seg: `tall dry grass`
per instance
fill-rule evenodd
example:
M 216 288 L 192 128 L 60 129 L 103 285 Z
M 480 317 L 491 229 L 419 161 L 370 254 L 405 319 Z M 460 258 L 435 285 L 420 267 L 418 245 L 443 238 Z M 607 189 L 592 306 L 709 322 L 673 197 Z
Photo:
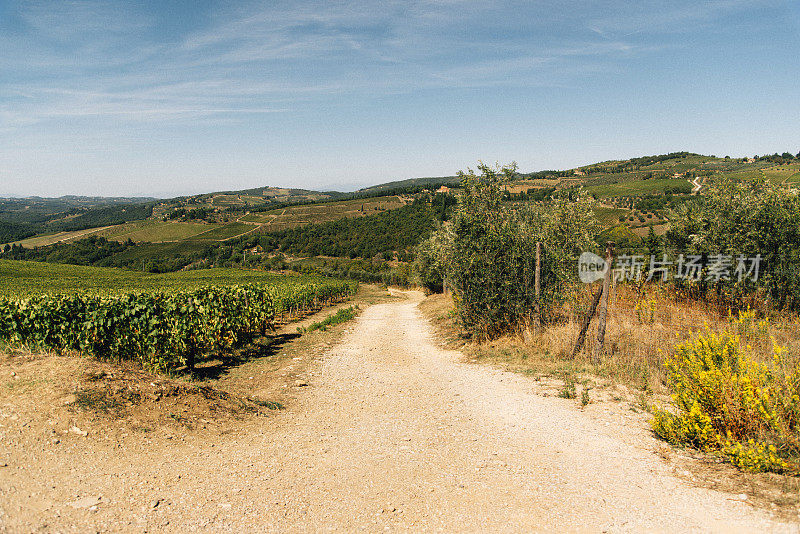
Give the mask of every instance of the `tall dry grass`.
M 732 329 L 733 321 L 740 312 L 686 296 L 667 285 L 649 284 L 642 285 L 620 284 L 612 287 L 603 353 L 599 365 L 593 363 L 592 355 L 596 343 L 598 318 L 594 318 L 587 333 L 585 345 L 573 360 L 572 354 L 582 321 L 590 305 L 595 287 L 583 286 L 576 289 L 563 310 L 561 320 L 532 331 L 525 342 L 514 348 L 503 348 L 507 355 L 516 354 L 522 362 L 539 370 L 562 370 L 569 366 L 577 372 L 586 372 L 599 375 L 638 389 L 655 393 L 667 393 L 667 374 L 664 362 L 678 343 L 689 340 L 706 328 L 719 332 Z M 800 320 L 795 316 L 783 315 L 763 309 L 755 310 L 750 309 L 750 321 L 736 321 L 738 330 L 747 323 L 753 352 L 765 361 L 772 361 L 773 340 L 793 354 L 800 354 Z

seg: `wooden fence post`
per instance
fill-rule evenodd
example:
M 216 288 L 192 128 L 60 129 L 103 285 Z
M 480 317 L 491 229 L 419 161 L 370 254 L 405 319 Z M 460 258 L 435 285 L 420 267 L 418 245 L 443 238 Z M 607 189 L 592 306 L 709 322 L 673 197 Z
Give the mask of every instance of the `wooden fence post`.
M 536 245 L 535 266 L 535 291 L 536 309 L 537 319 L 540 325 L 542 324 L 540 303 L 541 283 L 541 242 L 537 241 Z
M 593 356 L 593 360 L 595 364 L 599 364 L 601 355 L 603 350 L 606 327 L 610 289 L 613 261 L 613 255 L 614 243 L 608 241 L 605 255 L 606 267 L 606 271 L 604 277 L 602 291 L 602 303 L 600 309 L 599 318 L 598 333 Z
M 603 294 L 603 287 L 602 284 L 594 296 L 589 310 L 582 321 L 582 326 L 575 346 L 572 353 L 573 360 L 584 344 L 586 334 L 588 330 L 591 320 L 595 314 L 602 294 Z

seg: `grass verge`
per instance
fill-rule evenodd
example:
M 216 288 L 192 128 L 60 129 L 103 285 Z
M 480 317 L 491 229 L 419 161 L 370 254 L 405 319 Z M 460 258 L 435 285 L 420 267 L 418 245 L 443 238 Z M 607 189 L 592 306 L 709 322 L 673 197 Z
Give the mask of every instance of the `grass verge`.
M 360 309 L 358 305 L 356 305 L 340 309 L 334 314 L 330 315 L 323 320 L 314 322 L 307 327 L 297 327 L 298 333 L 306 333 L 318 330 L 326 331 L 328 327 L 337 325 L 348 321 L 356 317 Z

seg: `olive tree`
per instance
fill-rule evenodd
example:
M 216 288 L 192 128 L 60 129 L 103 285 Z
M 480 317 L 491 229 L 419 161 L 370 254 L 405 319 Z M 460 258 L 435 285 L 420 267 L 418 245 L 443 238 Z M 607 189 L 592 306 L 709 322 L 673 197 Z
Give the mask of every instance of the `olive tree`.
M 734 303 L 757 290 L 780 308 L 800 309 L 800 200 L 796 193 L 771 184 L 763 179 L 740 182 L 724 179 L 713 183 L 704 190 L 704 195 L 670 212 L 670 229 L 666 235 L 668 244 L 676 253 L 728 255 L 736 260 L 739 256 L 752 257 L 760 255 L 761 259 L 757 281 L 754 276 L 743 277 L 733 276 L 711 282 L 703 279 L 696 289 L 700 291 L 713 291 L 729 303 Z
M 420 247 L 429 274 L 441 273 L 452 287 L 459 317 L 465 329 L 479 339 L 490 339 L 506 333 L 523 329 L 536 319 L 534 311 L 538 306 L 541 321 L 551 320 L 556 308 L 565 299 L 567 286 L 573 279 L 574 267 L 581 251 L 595 249 L 593 238 L 598 228 L 592 209 L 592 200 L 582 191 L 570 191 L 544 203 L 518 206 L 503 202 L 504 186 L 516 174 L 516 165 L 492 167 L 482 164 L 478 168 L 480 175 L 471 170 L 460 173 L 463 188 L 450 222 Z M 538 302 L 534 293 L 536 242 L 542 243 L 541 294 Z

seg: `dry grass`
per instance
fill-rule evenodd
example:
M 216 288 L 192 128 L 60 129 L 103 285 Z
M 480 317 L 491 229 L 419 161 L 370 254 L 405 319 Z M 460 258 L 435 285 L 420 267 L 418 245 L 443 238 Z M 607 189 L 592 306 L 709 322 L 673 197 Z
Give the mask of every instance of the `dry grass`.
M 601 365 L 593 363 L 592 355 L 596 343 L 598 318 L 594 318 L 587 333 L 585 345 L 573 360 L 572 355 L 583 318 L 591 301 L 591 291 L 596 287 L 581 287 L 564 308 L 562 320 L 527 333 L 524 340 L 513 336 L 470 347 L 470 352 L 475 358 L 499 362 L 510 368 L 531 374 L 558 376 L 566 374 L 592 375 L 643 391 L 661 395 L 667 394 L 665 360 L 677 343 L 690 339 L 705 328 L 717 331 L 731 328 L 730 312 L 715 305 L 684 297 L 660 285 L 635 286 L 624 284 L 613 288 L 605 338 L 605 346 Z M 755 354 L 771 362 L 772 339 L 793 354 L 800 354 L 800 321 L 797 317 L 772 315 L 763 324 L 764 312 L 756 314 L 748 332 L 738 331 L 753 347 Z M 452 313 L 452 299 L 434 294 L 423 306 L 438 328 L 450 342 L 464 342 Z
M 666 393 L 666 375 L 664 361 L 677 343 L 694 337 L 698 332 L 707 328 L 716 331 L 730 329 L 732 312 L 715 305 L 684 297 L 663 286 L 653 285 L 638 287 L 630 285 L 621 285 L 614 288 L 611 297 L 602 362 L 599 366 L 592 364 L 592 353 L 595 347 L 597 330 L 597 318 L 591 323 L 586 343 L 575 359 L 577 365 L 620 383 L 655 393 Z M 582 319 L 590 300 L 589 288 L 585 288 L 574 297 L 575 304 L 565 309 L 565 321 L 547 327 L 535 334 L 529 345 L 532 354 L 555 355 L 558 359 L 570 360 Z M 757 314 L 752 323 L 753 332 L 736 332 L 750 337 L 756 353 L 771 362 L 772 339 L 796 354 L 800 350 L 800 338 L 797 317 L 773 316 L 763 323 L 763 332 L 754 332 L 763 317 Z
M 715 308 L 699 302 L 686 300 L 664 291 L 657 286 L 640 290 L 627 284 L 613 288 L 609 305 L 610 309 L 606 330 L 604 353 L 599 366 L 592 364 L 592 354 L 595 350 L 598 319 L 594 319 L 587 334 L 586 344 L 576 357 L 577 361 L 589 366 L 598 374 L 641 390 L 661 393 L 665 393 L 666 375 L 663 363 L 675 343 L 691 336 L 706 325 L 721 325 L 725 320 Z M 548 327 L 540 334 L 548 347 L 561 358 L 570 359 L 589 300 L 588 287 L 574 297 L 577 304 L 567 309 L 566 322 Z

